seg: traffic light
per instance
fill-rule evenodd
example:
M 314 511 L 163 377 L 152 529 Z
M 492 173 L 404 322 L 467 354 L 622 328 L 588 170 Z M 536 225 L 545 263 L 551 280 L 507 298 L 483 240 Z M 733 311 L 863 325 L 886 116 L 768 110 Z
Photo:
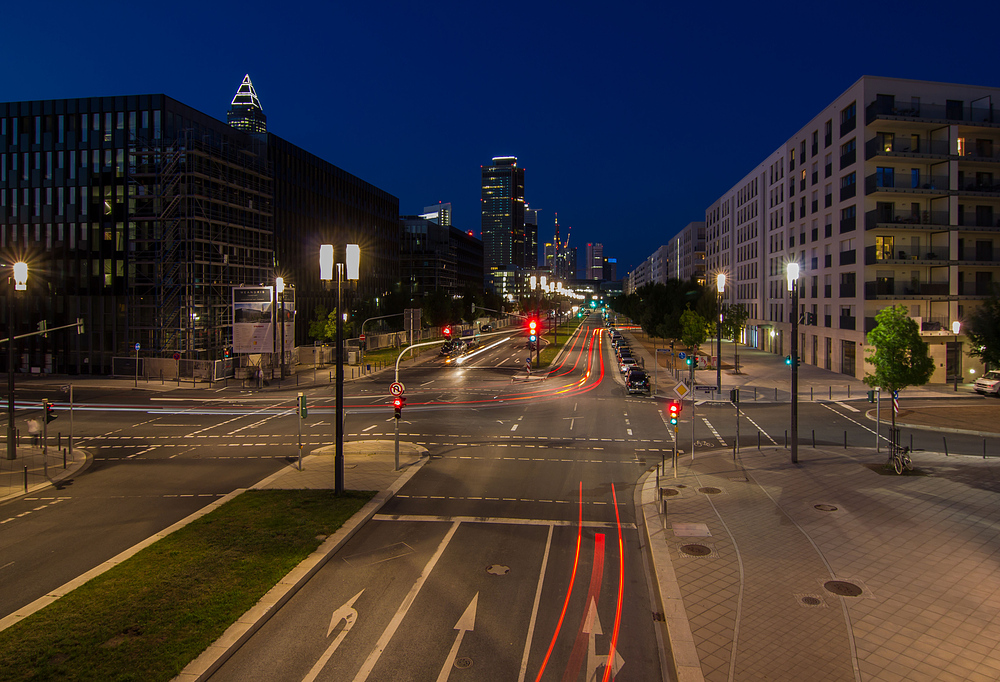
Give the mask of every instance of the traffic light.
M 55 419 L 56 419 L 53 406 L 47 399 L 43 399 L 43 406 L 45 418 L 45 422 L 49 423 Z
M 402 408 L 405 406 L 406 400 L 405 396 L 396 396 L 393 400 L 393 404 L 395 411 L 395 419 L 400 419 L 401 417 Z
M 679 413 L 681 412 L 681 404 L 677 401 L 672 401 L 669 405 L 669 414 L 670 424 L 673 426 L 677 426 L 679 417 Z
M 784 361 L 787 367 L 788 366 L 792 366 L 792 359 L 791 355 L 786 355 Z
M 297 398 L 297 405 L 298 413 L 300 418 L 307 418 L 307 409 L 306 398 L 303 393 L 298 393 Z
M 43 320 L 37 323 L 37 327 L 38 331 L 42 333 L 42 338 L 49 338 L 46 332 L 47 328 L 47 321 Z
M 529 330 L 530 334 L 529 339 L 530 342 L 535 342 L 537 339 L 536 333 L 537 331 L 537 321 L 532 319 L 529 323 Z
M 688 356 L 685 360 L 686 365 L 691 366 L 692 366 L 693 362 L 693 358 L 692 356 Z
M 443 333 L 444 337 L 450 339 L 452 332 L 450 326 L 445 326 L 443 329 Z
M 737 405 L 739 404 L 739 388 L 733 388 L 730 392 L 730 400 L 732 404 Z
M 874 390 L 871 390 L 867 391 L 867 399 L 869 403 L 874 403 L 875 401 L 875 392 Z

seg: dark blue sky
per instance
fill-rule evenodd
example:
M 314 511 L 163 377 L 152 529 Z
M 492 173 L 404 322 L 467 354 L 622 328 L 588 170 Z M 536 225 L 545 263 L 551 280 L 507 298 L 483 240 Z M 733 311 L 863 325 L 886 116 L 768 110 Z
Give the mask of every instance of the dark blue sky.
M 245 72 L 252 78 L 272 131 L 399 197 L 401 213 L 412 214 L 437 201 L 452 201 L 456 226 L 479 233 L 479 166 L 499 155 L 516 155 L 526 170 L 526 198 L 540 213 L 540 240 L 551 240 L 553 211 L 572 229 L 572 245 L 602 241 L 623 275 L 690 221 L 704 219 L 703 209 L 863 74 L 999 86 L 998 4 L 974 3 L 959 8 L 939 2 L 693 2 L 492 2 L 258 2 L 58 2 L 5 4 L 0 101 L 162 92 L 222 120 Z

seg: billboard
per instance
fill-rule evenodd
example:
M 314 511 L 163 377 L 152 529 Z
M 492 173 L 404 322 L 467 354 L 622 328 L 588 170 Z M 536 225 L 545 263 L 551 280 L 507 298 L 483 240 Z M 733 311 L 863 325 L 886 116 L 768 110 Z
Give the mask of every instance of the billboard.
M 279 297 L 276 309 L 280 319 L 282 311 L 284 309 L 284 319 L 283 323 L 285 336 L 284 343 L 284 349 L 286 353 L 295 348 L 295 312 L 296 308 L 295 299 L 295 289 L 287 286 Z M 277 349 L 280 350 L 282 341 L 281 339 L 282 327 L 277 328 L 278 335 L 277 344 Z
M 233 287 L 233 353 L 274 353 L 274 336 L 272 303 L 274 299 L 272 286 L 258 286 L 254 287 Z

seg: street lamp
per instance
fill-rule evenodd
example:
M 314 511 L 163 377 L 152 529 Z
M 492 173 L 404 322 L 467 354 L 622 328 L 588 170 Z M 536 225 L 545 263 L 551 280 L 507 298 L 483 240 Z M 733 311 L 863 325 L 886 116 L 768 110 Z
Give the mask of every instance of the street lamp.
M 718 309 L 717 328 L 717 358 L 716 362 L 717 368 L 717 397 L 721 397 L 721 339 L 723 315 L 722 305 L 722 301 L 726 280 L 726 273 L 719 273 L 717 276 L 717 305 Z
M 8 358 L 7 367 L 8 389 L 8 416 L 7 439 L 7 460 L 16 460 L 14 377 L 14 301 L 15 291 L 25 291 L 28 272 L 28 265 L 23 262 L 18 262 L 12 265 L 12 276 L 8 276 L 8 285 L 13 284 L 13 289 L 8 288 Z
M 280 302 L 280 319 L 281 329 L 280 334 L 281 338 L 280 353 L 280 378 L 285 379 L 285 364 L 284 360 L 285 346 L 285 318 L 284 297 L 283 295 L 285 288 L 284 278 L 280 276 L 276 278 L 276 293 Z
M 961 322 L 956 320 L 951 323 L 952 330 L 955 335 L 955 357 L 954 380 L 954 391 L 957 392 L 958 378 L 961 370 L 960 367 L 960 348 L 958 344 L 958 335 L 960 334 Z
M 342 308 L 341 284 L 345 277 L 345 264 L 346 266 L 346 279 L 355 281 L 359 279 L 360 246 L 355 244 L 347 244 L 344 253 L 346 263 L 336 263 L 337 289 L 336 359 L 337 372 L 336 389 L 336 422 L 335 477 L 335 493 L 339 495 L 344 492 L 343 414 L 343 383 L 344 379 L 343 356 L 343 322 L 345 317 Z M 320 258 L 321 280 L 329 281 L 333 278 L 334 262 L 334 249 L 332 245 L 321 245 Z
M 799 276 L 799 266 L 797 262 L 789 262 L 786 267 L 787 286 L 791 296 L 791 312 L 792 334 L 790 347 L 792 360 L 791 367 L 791 463 L 798 463 L 797 404 L 798 378 L 798 297 L 797 281 Z

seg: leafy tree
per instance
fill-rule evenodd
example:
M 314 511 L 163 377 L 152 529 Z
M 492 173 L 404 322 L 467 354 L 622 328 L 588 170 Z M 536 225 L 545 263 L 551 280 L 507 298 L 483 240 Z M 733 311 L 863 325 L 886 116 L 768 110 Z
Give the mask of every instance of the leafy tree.
M 308 336 L 314 340 L 321 341 L 328 341 L 334 338 L 335 334 L 331 335 L 327 334 L 327 329 L 330 313 L 324 305 L 318 304 L 314 310 L 314 315 L 312 320 L 310 320 L 308 330 Z
M 739 339 L 749 317 L 749 311 L 743 304 L 734 304 L 725 308 L 723 318 L 723 330 L 724 334 L 733 340 L 735 357 L 734 361 L 735 369 L 735 374 L 739 373 L 738 355 Z
M 875 372 L 864 377 L 863 382 L 872 387 L 894 392 L 912 385 L 925 385 L 934 372 L 934 363 L 930 356 L 928 344 L 921 339 L 919 328 L 915 321 L 908 317 L 905 306 L 900 305 L 884 308 L 876 314 L 876 326 L 867 336 L 869 351 L 864 358 L 874 367 Z M 895 410 L 893 410 L 892 426 L 895 430 Z
M 698 313 L 691 309 L 687 309 L 680 315 L 681 339 L 684 344 L 691 348 L 693 353 L 697 354 L 699 346 L 708 338 L 708 321 Z
M 458 318 L 454 316 L 452 300 L 449 294 L 443 289 L 433 291 L 429 294 L 424 296 L 422 303 L 422 319 L 426 321 L 433 327 L 441 327 L 445 325 L 454 323 Z
M 973 311 L 967 322 L 965 333 L 972 346 L 968 353 L 971 357 L 980 357 L 989 369 L 1000 367 L 1000 298 L 994 295 Z

